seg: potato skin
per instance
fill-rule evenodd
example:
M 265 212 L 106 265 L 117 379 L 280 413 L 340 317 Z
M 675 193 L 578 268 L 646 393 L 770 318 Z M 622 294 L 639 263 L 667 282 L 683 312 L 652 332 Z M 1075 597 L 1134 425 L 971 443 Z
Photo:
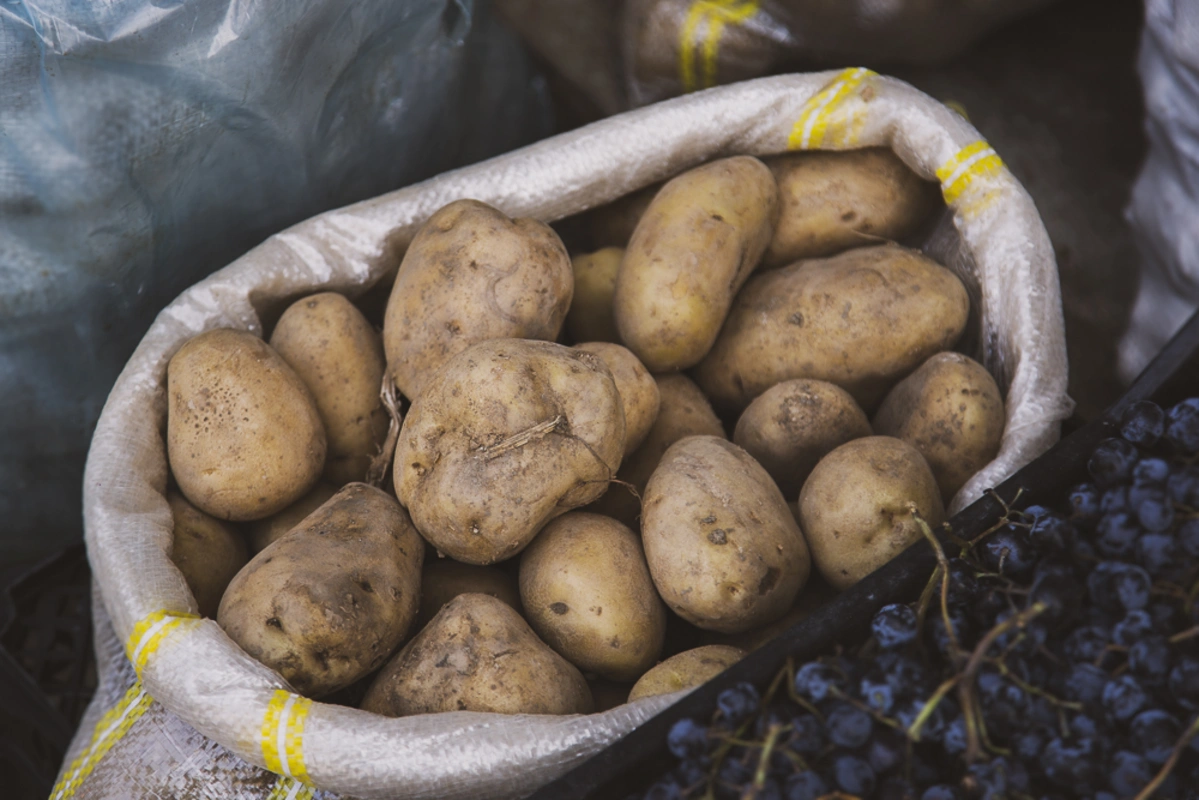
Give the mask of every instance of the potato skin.
M 171 490 L 166 494 L 173 518 L 173 543 L 171 559 L 183 575 L 196 600 L 201 615 L 210 618 L 215 617 L 223 593 L 231 580 L 246 563 L 249 557 L 243 536 L 231 526 L 198 510 L 176 491 Z
M 888 148 L 876 147 L 850 151 L 789 153 L 765 159 L 778 185 L 780 204 L 779 220 L 763 262 L 766 267 L 778 267 L 803 259 L 826 257 L 852 247 L 876 244 L 882 239 L 898 240 L 911 235 L 930 217 L 938 202 L 938 185 L 918 177 Z
M 682 438 L 693 435 L 709 435 L 727 438 L 723 426 L 700 389 L 687 376 L 677 373 L 653 376 L 660 396 L 659 412 L 642 445 L 626 458 L 617 476 L 620 481 L 632 485 L 640 496 L 644 496 L 645 487 L 667 449 Z M 635 530 L 639 529 L 640 502 L 627 487 L 613 483 L 604 495 L 587 508 L 587 510 L 617 519 Z
M 595 354 L 603 360 L 611 372 L 621 398 L 626 424 L 626 437 L 623 455 L 627 457 L 640 446 L 648 434 L 658 414 L 660 403 L 660 392 L 654 379 L 632 352 L 620 345 L 607 342 L 585 342 L 577 345 L 576 349 Z
M 247 523 L 245 527 L 251 554 L 256 554 L 287 533 L 328 500 L 337 492 L 339 487 L 321 479 L 309 492 L 286 508 L 269 517 Z
M 766 469 L 788 500 L 795 499 L 808 475 L 822 457 L 839 445 L 856 438 L 872 435 L 870 424 L 865 414 L 849 394 L 835 385 L 824 381 L 797 379 L 776 385 L 754 399 L 739 418 L 733 436 L 734 443 L 743 448 Z
M 875 429 L 877 433 L 902 439 L 912 445 L 924 456 L 937 480 L 944 501 L 948 503 L 966 481 L 995 457 L 999 449 L 1005 424 L 1005 409 L 1000 391 L 994 379 L 982 365 L 961 354 L 946 351 L 932 357 L 888 393 L 875 417 Z
M 573 298 L 565 320 L 566 333 L 573 342 L 619 342 L 619 333 L 616 327 L 613 306 L 617 273 L 624 254 L 624 247 L 607 247 L 594 252 L 577 255 L 572 258 L 572 266 L 574 285 Z
M 745 451 L 720 437 L 696 436 L 677 441 L 665 454 L 647 486 L 643 508 L 642 533 L 646 557 L 655 586 L 668 606 L 685 620 L 700 628 L 734 634 L 767 624 L 785 614 L 808 579 L 810 559 L 804 536 L 772 479 Z
M 778 383 L 798 377 L 829 381 L 848 391 L 867 414 L 873 412 L 890 386 L 935 353 L 952 347 L 964 330 L 970 306 L 965 288 L 954 274 L 918 252 L 894 245 L 853 249 L 828 259 L 804 261 L 754 277 L 740 294 L 713 349 L 692 374 L 718 411 L 740 412 L 755 397 Z
M 652 581 L 639 537 L 626 526 L 613 519 L 584 512 L 570 512 L 550 522 L 522 554 L 520 568 L 520 592 L 527 620 L 543 641 L 581 670 L 614 681 L 634 681 L 657 662 L 663 645 L 667 613 Z
M 450 559 L 434 558 L 425 563 L 422 573 L 420 610 L 413 630 L 420 631 L 451 600 L 462 594 L 484 594 L 492 596 L 510 606 L 519 613 L 522 609 L 519 587 L 516 578 L 501 569 L 493 567 L 464 564 Z
M 648 697 L 671 693 L 701 685 L 745 657 L 746 651 L 736 647 L 725 645 L 706 645 L 680 653 L 662 662 L 644 674 L 631 689 L 628 698 L 628 702 Z
M 771 237 L 777 213 L 777 189 L 768 168 L 754 157 L 738 156 L 713 162 L 681 174 L 662 187 L 640 220 L 626 250 L 617 279 L 614 309 L 621 340 L 653 372 L 681 370 L 700 362 L 715 341 L 735 295 L 757 264 Z
M 359 482 L 346 486 L 289 533 L 256 555 L 233 579 L 221 602 L 217 620 L 226 633 L 250 655 L 280 673 L 300 694 L 317 697 L 345 687 L 379 667 L 403 640 L 417 614 L 424 544 L 400 504 L 384 492 Z
M 301 379 L 267 343 L 248 332 L 218 328 L 191 338 L 170 360 L 167 371 L 168 389 L 167 445 L 170 468 L 183 495 L 200 510 L 219 519 L 242 521 L 268 517 L 303 496 L 321 476 L 326 454 L 326 437 L 313 397 Z
M 750 652 L 758 649 L 810 616 L 835 598 L 838 593 L 822 577 L 819 572 L 815 571 L 789 611 L 777 620 L 767 625 L 737 634 L 729 635 L 707 632 L 702 641 L 712 644 L 732 646 Z
M 814 563 L 826 581 L 837 590 L 844 590 L 889 561 L 923 536 L 908 507 L 913 504 L 932 529 L 944 520 L 944 509 L 938 487 L 927 463 L 913 446 L 892 437 L 874 436 L 853 440 L 832 451 L 815 467 L 800 493 L 799 514 Z
M 508 338 L 556 340 L 572 300 L 573 280 L 570 259 L 560 238 L 548 225 L 532 219 L 511 219 L 495 208 L 471 199 L 452 202 L 432 215 L 416 235 L 405 253 L 385 312 L 383 338 L 388 366 L 400 391 L 414 401 L 444 363 L 473 344 L 489 339 Z
M 365 710 L 392 717 L 462 710 L 511 714 L 565 714 L 590 713 L 594 703 L 582 673 L 538 639 L 530 627 L 511 607 L 488 595 L 466 593 L 453 599 L 383 668 L 368 691 L 361 707 Z
M 447 363 L 411 407 L 397 444 L 394 474 L 396 491 L 422 535 L 441 552 L 468 564 L 489 564 L 516 555 L 550 519 L 599 497 L 620 465 L 626 429 L 620 396 L 607 365 L 595 355 L 547 342 L 500 339 L 476 344 Z
M 270 344 L 296 372 L 313 395 L 326 434 L 328 446 L 324 475 L 331 482 L 338 485 L 365 479 L 371 460 L 378 450 L 387 432 L 389 419 L 380 399 L 380 389 L 385 369 L 385 359 L 380 337 L 360 311 L 344 296 L 332 291 L 301 299 L 290 306 L 279 319 L 270 338 Z

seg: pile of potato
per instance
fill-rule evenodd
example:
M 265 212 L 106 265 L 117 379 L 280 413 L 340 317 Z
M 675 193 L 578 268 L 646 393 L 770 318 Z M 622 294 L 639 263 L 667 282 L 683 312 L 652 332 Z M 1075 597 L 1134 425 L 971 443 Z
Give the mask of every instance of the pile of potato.
M 936 187 L 917 178 L 888 150 L 870 150 L 719 159 L 568 222 L 561 230 L 588 249 L 572 258 L 556 230 L 471 200 L 455 201 L 430 216 L 405 252 L 378 333 L 357 305 L 335 292 L 306 296 L 285 309 L 267 342 L 241 330 L 212 330 L 188 341 L 168 364 L 168 440 L 175 533 L 173 557 L 200 605 L 246 652 L 280 673 L 297 691 L 393 716 L 458 710 L 551 714 L 580 713 L 701 683 L 921 537 L 915 514 L 937 526 L 947 500 L 998 451 L 1005 418 L 1000 390 L 985 368 L 953 350 L 968 324 L 967 290 L 952 272 L 902 244 L 926 233 L 940 205 Z

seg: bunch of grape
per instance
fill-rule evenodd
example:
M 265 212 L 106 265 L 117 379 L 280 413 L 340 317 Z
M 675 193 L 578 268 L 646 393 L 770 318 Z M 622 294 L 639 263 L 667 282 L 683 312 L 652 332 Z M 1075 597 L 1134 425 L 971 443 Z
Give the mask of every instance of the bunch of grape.
M 750 683 L 723 691 L 711 721 L 684 719 L 671 728 L 667 744 L 678 763 L 642 795 L 648 800 L 681 798 L 811 800 L 837 792 L 866 800 L 996 800 L 1000 798 L 1199 799 L 1199 456 L 1199 397 L 1165 410 L 1147 401 L 1128 408 L 1118 437 L 1100 442 L 1087 463 L 1091 481 L 1077 485 L 1057 508 L 1010 509 L 1001 522 L 971 542 L 946 532 L 946 548 L 925 528 L 939 563 L 918 603 L 884 606 L 873 619 L 873 636 L 856 651 L 831 655 L 784 671 L 761 696 Z

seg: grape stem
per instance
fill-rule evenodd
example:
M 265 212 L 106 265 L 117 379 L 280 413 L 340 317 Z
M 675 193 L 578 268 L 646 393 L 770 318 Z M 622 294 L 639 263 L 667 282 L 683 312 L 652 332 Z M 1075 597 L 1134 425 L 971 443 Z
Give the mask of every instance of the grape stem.
M 1181 642 L 1194 637 L 1199 636 L 1199 626 L 1196 626 L 1180 632 L 1168 638 L 1169 643 L 1174 644 Z
M 1188 729 L 1177 742 L 1171 754 L 1157 774 L 1143 790 L 1133 800 L 1149 800 L 1171 772 L 1189 743 L 1199 732 L 1199 716 L 1197 716 Z
M 783 731 L 789 729 L 789 726 L 777 725 L 771 725 L 759 756 L 759 761 L 752 786 L 752 793 L 748 792 L 749 797 L 754 797 L 763 789 L 767 777 L 770 760 L 775 744 Z
M 951 650 L 955 662 L 959 660 L 961 656 L 960 644 L 951 622 L 948 607 L 948 595 L 950 576 L 949 562 L 942 547 L 927 523 L 919 513 L 914 503 L 909 503 L 909 509 L 922 534 L 929 542 L 935 552 L 941 575 L 940 598 L 941 611 Z

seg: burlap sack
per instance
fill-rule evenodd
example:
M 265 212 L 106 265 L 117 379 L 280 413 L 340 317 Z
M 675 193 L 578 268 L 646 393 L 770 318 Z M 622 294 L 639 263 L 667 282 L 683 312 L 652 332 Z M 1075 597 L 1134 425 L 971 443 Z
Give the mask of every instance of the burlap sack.
M 692 95 L 624 114 L 394 193 L 313 218 L 271 238 L 226 268 L 191 288 L 162 312 L 125 368 L 104 409 L 90 452 L 83 493 L 88 554 L 114 631 L 133 667 L 124 673 L 132 687 L 218 745 L 218 751 L 328 791 L 365 798 L 483 798 L 519 796 L 565 771 L 650 716 L 673 698 L 650 698 L 597 715 L 560 718 L 459 713 L 392 719 L 298 697 L 275 674 L 243 653 L 213 621 L 195 618 L 196 604 L 171 560 L 171 515 L 164 497 L 167 482 L 164 373 L 168 359 L 190 336 L 218 326 L 262 332 L 261 311 L 308 292 L 329 289 L 359 294 L 395 267 L 395 253 L 434 210 L 456 198 L 478 198 L 512 215 L 554 220 L 582 211 L 712 158 L 735 154 L 763 155 L 791 150 L 889 146 L 920 176 L 939 181 L 951 210 L 929 248 L 967 280 L 975 295 L 975 354 L 996 376 L 1007 397 L 1007 428 L 998 457 L 965 486 L 953 505 L 958 508 L 1046 449 L 1058 438 L 1059 422 L 1070 413 L 1060 296 L 1052 248 L 1030 198 L 967 120 L 907 85 L 862 69 L 769 78 Z M 98 770 L 105 762 L 87 754 L 94 735 L 111 744 L 120 727 L 111 713 L 105 722 L 80 730 L 67 761 Z M 259 788 L 246 784 L 214 797 L 262 797 L 310 790 L 295 782 Z M 145 747 L 136 763 L 109 774 L 148 774 L 169 748 Z M 85 797 L 122 797 L 110 784 L 83 780 L 73 794 Z M 207 750 L 186 755 L 187 769 L 212 768 Z M 118 691 L 99 695 L 88 721 L 95 720 Z

